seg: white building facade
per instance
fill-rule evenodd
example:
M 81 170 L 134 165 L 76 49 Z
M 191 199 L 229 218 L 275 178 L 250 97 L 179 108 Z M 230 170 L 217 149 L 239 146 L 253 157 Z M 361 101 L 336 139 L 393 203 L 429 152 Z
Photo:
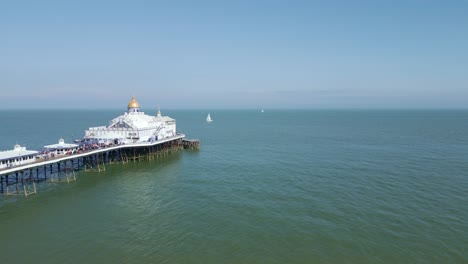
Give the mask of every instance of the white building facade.
M 0 169 L 12 167 L 30 163 L 36 161 L 36 156 L 38 153 L 38 151 L 27 150 L 26 147 L 21 147 L 20 145 L 16 144 L 13 149 L 14 150 L 2 151 L 0 153 Z
M 133 96 L 128 105 L 128 111 L 110 121 L 108 126 L 91 127 L 85 131 L 85 140 L 94 140 L 101 143 L 105 143 L 124 144 L 155 141 L 177 135 L 176 134 L 176 120 L 166 116 L 162 116 L 159 110 L 156 116 L 147 115 L 143 112 L 140 111 L 140 105 Z
M 79 146 L 78 144 L 65 143 L 63 138 L 59 138 L 58 144 L 55 144 L 44 146 L 47 152 L 45 153 L 49 154 L 60 155 L 64 155 L 68 154 L 69 155 L 74 154 L 77 150 Z

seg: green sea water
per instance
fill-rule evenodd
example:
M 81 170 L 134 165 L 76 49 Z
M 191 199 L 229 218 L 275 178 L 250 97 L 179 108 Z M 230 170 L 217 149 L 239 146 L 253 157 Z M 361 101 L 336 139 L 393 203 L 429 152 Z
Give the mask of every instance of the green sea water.
M 468 111 L 373 111 L 267 110 L 263 114 L 258 110 L 231 111 L 209 110 L 215 122 L 208 124 L 204 121 L 208 111 L 167 111 L 162 113 L 177 119 L 177 129 L 188 137 L 201 139 L 201 151 L 181 151 L 155 161 L 108 165 L 105 173 L 78 173 L 76 182 L 65 184 L 39 183 L 37 195 L 28 197 L 0 197 L 0 263 L 468 263 Z M 11 149 L 16 142 L 33 149 L 56 142 L 62 136 L 67 141 L 83 136 L 83 130 L 90 126 L 105 125 L 122 111 L 12 111 L 0 111 L 0 150 Z

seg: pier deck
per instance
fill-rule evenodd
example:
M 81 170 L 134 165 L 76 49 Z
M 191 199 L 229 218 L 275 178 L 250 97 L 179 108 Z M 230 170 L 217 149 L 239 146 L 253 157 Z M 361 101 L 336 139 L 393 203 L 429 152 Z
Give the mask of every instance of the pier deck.
M 77 154 L 74 154 L 55 158 L 43 161 L 35 162 L 27 164 L 4 169 L 0 170 L 0 176 L 14 173 L 18 171 L 26 170 L 31 169 L 37 167 L 44 166 L 65 161 L 84 157 L 102 153 L 121 149 L 151 147 L 172 141 L 185 138 L 185 134 L 178 134 L 178 135 L 159 140 L 152 142 L 146 142 L 129 144 L 125 144 L 111 147 L 107 147 L 100 149 L 93 150 Z
M 23 192 L 25 197 L 37 193 L 36 182 L 65 183 L 69 183 L 76 180 L 75 172 L 82 169 L 86 172 L 105 172 L 105 163 L 111 163 L 120 162 L 124 164 L 130 161 L 136 162 L 146 158 L 150 161 L 166 156 L 171 152 L 186 148 L 185 134 L 177 134 L 177 135 L 152 142 L 148 142 L 125 144 L 95 149 L 76 154 L 61 156 L 52 159 L 42 160 L 26 164 L 0 170 L 0 193 L 7 195 L 21 195 Z

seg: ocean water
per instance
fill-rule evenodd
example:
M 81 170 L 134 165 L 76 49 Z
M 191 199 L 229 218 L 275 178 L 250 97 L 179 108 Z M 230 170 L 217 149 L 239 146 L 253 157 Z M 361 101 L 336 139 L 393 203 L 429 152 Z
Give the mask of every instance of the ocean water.
M 324 111 L 271 111 L 267 109 L 264 114 L 257 110 L 234 111 L 210 110 L 214 123 L 208 124 L 204 121 L 208 111 L 167 111 L 162 113 L 177 119 L 178 130 L 201 140 L 201 151 L 180 151 L 158 161 L 108 165 L 105 173 L 78 173 L 76 182 L 68 184 L 39 183 L 37 195 L 28 197 L 0 197 L 0 263 L 305 263 L 468 263 L 468 111 Z M 87 127 L 105 124 L 123 111 L 13 111 L 0 111 L 0 149 L 10 149 L 17 142 L 32 149 L 56 142 L 62 136 L 68 141 L 82 136 Z

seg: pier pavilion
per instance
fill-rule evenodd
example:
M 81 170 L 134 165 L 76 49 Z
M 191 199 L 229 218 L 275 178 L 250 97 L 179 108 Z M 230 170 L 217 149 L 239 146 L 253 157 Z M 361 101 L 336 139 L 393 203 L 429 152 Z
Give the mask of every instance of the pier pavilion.
M 12 167 L 30 163 L 34 162 L 37 154 L 38 154 L 38 151 L 31 150 L 27 150 L 26 147 L 22 147 L 18 144 L 16 144 L 12 150 L 4 151 L 0 151 L 0 169 Z
M 49 154 L 59 155 L 68 154 L 74 154 L 77 150 L 79 147 L 79 145 L 70 143 L 65 143 L 63 138 L 60 138 L 58 142 L 58 144 L 47 145 L 45 146 L 44 147 L 48 153 Z
M 171 137 L 176 135 L 176 120 L 166 116 L 162 116 L 159 109 L 156 116 L 147 115 L 140 110 L 140 105 L 133 96 L 127 107 L 127 112 L 111 120 L 108 126 L 91 127 L 85 131 L 85 140 L 108 143 L 113 142 L 116 144 L 127 144 L 141 142 L 149 142 Z

